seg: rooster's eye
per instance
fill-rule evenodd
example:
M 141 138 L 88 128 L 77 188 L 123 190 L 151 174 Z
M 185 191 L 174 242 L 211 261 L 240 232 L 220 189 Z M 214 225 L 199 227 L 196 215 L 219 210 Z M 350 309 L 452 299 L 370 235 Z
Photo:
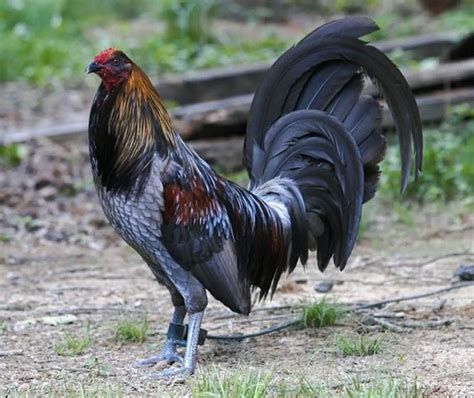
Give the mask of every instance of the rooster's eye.
M 112 61 L 112 62 L 114 65 L 118 65 L 119 61 L 117 58 L 114 58 Z

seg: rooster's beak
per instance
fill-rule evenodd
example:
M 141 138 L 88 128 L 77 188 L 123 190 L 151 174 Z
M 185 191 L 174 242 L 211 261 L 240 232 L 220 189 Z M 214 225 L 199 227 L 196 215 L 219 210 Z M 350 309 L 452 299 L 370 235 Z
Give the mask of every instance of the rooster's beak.
M 98 72 L 101 68 L 100 65 L 95 62 L 91 62 L 85 69 L 86 73 L 94 73 Z

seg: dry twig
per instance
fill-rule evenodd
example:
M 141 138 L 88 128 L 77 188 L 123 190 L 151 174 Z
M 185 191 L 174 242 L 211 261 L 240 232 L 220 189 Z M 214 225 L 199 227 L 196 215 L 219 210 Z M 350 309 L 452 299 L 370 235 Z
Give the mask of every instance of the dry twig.
M 422 298 L 433 296 L 443 293 L 462 288 L 472 286 L 474 287 L 474 282 L 470 282 L 466 283 L 462 283 L 458 284 L 448 287 L 436 290 L 432 292 L 415 295 L 407 296 L 403 296 L 395 299 L 391 299 L 383 300 L 372 303 L 357 306 L 351 310 L 355 312 L 363 311 L 368 309 L 380 307 L 388 304 L 419 299 Z

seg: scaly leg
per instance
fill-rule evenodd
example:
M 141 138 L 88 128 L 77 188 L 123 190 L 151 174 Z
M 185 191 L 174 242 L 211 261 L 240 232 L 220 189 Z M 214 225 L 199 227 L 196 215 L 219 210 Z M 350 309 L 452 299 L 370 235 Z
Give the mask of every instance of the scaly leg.
M 169 364 L 177 363 L 181 363 L 183 362 L 182 358 L 178 355 L 177 350 L 177 343 L 179 342 L 173 339 L 167 338 L 161 352 L 158 355 L 150 357 L 135 363 L 134 367 L 148 367 L 153 366 L 161 361 L 165 361 Z M 185 305 L 175 306 L 175 308 L 171 322 L 173 323 L 182 324 L 184 320 L 186 313 Z
M 184 364 L 179 368 L 171 368 L 152 375 L 158 378 L 165 378 L 175 376 L 187 377 L 193 373 L 196 367 L 197 357 L 197 348 L 199 337 L 201 324 L 204 312 L 203 311 L 192 314 L 189 315 L 189 322 L 187 339 L 186 352 L 184 358 Z

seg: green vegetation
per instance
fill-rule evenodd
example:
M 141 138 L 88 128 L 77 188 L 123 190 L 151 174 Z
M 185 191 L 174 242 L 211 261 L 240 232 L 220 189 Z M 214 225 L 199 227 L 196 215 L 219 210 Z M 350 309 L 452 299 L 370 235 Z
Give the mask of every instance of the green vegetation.
M 190 385 L 193 398 L 247 398 L 245 397 L 260 398 L 267 397 L 270 386 L 274 378 L 274 370 L 240 370 L 235 372 L 229 371 L 222 371 L 215 367 L 201 372 Z
M 345 317 L 348 313 L 346 309 L 342 305 L 328 301 L 324 297 L 304 307 L 301 322 L 301 324 L 305 327 L 319 328 L 333 325 Z
M 370 383 L 364 383 L 357 379 L 352 379 L 352 385 L 346 387 L 343 396 L 349 398 L 383 398 L 387 397 L 422 398 L 427 396 L 417 381 L 402 380 L 394 378 L 391 376 L 386 377 L 381 377 Z
M 474 2 L 471 0 L 464 1 L 463 6 L 443 13 L 438 17 L 439 31 L 455 31 L 462 35 L 469 34 L 472 30 L 474 26 Z
M 0 145 L 0 167 L 4 166 L 5 167 L 13 167 L 18 166 L 26 155 L 27 151 L 27 147 L 24 145 L 14 144 L 9 145 L 3 145 L 5 146 Z
M 230 37 L 213 31 L 213 22 L 218 14 L 227 15 L 239 7 L 227 7 L 226 3 L 219 0 L 165 0 L 161 1 L 145 0 L 106 0 L 99 2 L 91 0 L 72 1 L 62 0 L 5 0 L 0 3 L 0 50 L 2 54 L 0 61 L 0 81 L 26 81 L 32 84 L 74 86 L 84 81 L 83 71 L 86 64 L 98 51 L 111 46 L 121 48 L 154 77 L 165 72 L 180 72 L 202 68 L 255 62 L 274 58 L 298 38 L 294 37 L 281 38 L 271 31 L 262 29 L 262 36 L 247 41 L 235 34 Z M 285 2 L 287 6 L 303 6 L 318 14 L 324 13 L 328 14 L 354 12 L 365 13 L 373 16 L 382 29 L 370 36 L 371 40 L 397 37 L 425 32 L 455 31 L 464 34 L 474 25 L 474 6 L 467 4 L 457 9 L 442 14 L 430 24 L 419 23 L 418 19 L 405 17 L 407 9 L 414 9 L 408 0 L 392 7 L 375 0 L 343 0 L 331 1 L 294 0 Z M 254 21 L 262 10 L 258 8 L 240 7 L 239 16 Z M 416 64 L 404 54 L 394 55 L 402 63 Z M 261 15 L 265 18 L 276 10 L 270 9 Z
M 227 43 L 213 37 L 210 32 L 215 4 L 215 0 L 197 1 L 169 1 L 157 2 L 150 0 L 108 0 L 100 2 L 85 0 L 78 2 L 62 0 L 7 0 L 0 3 L 0 50 L 2 54 L 0 61 L 0 81 L 23 80 L 33 84 L 46 85 L 75 85 L 84 80 L 84 67 L 97 52 L 107 47 L 114 46 L 124 50 L 153 76 L 165 72 L 179 72 L 222 65 L 257 61 L 274 57 L 289 44 L 270 33 L 248 43 L 235 38 Z M 160 21 L 164 21 L 166 32 L 160 30 Z
M 118 322 L 115 329 L 115 340 L 121 342 L 126 342 L 143 343 L 146 339 L 149 325 L 148 323 L 148 319 L 145 315 L 141 320 L 135 319 L 123 319 Z
M 361 335 L 354 338 L 347 337 L 340 335 L 336 335 L 334 338 L 334 345 L 338 353 L 344 356 L 371 356 L 380 353 L 382 350 L 382 342 L 381 338 L 377 337 L 371 338 L 365 335 Z
M 5 234 L 1 233 L 0 234 L 0 242 L 3 243 L 7 243 L 11 241 L 11 237 Z
M 423 171 L 418 183 L 411 183 L 402 198 L 421 203 L 443 202 L 468 198 L 474 195 L 474 138 L 474 111 L 466 106 L 460 106 L 453 109 L 446 121 L 438 127 L 428 127 L 424 129 L 424 148 Z M 381 197 L 393 201 L 399 200 L 400 163 L 397 145 L 389 145 L 386 158 L 382 164 L 382 172 L 380 190 Z
M 312 385 L 305 377 L 297 377 L 291 382 L 277 378 L 274 370 L 260 370 L 244 368 L 240 368 L 232 371 L 228 370 L 222 370 L 216 367 L 212 367 L 200 372 L 193 378 L 188 381 L 193 398 L 253 398 L 276 397 L 316 397 L 327 398 L 331 397 L 360 398 L 382 398 L 391 397 L 420 398 L 424 396 L 423 391 L 417 382 L 404 379 L 398 379 L 391 376 L 375 375 L 372 381 L 363 382 L 356 378 L 350 379 L 345 384 L 343 375 L 340 381 L 347 386 L 334 388 L 328 380 L 325 384 Z
M 86 333 L 85 335 L 77 337 L 68 332 L 66 332 L 62 341 L 53 347 L 55 353 L 61 356 L 76 356 L 82 354 L 85 350 L 91 344 L 91 339 L 89 333 Z
M 8 329 L 8 323 L 6 321 L 2 321 L 4 322 L 0 323 L 0 335 L 3 335 L 7 333 Z
M 104 377 L 109 376 L 112 371 L 112 366 L 109 364 L 104 362 L 98 358 L 96 357 L 88 357 L 85 361 L 83 365 L 83 367 L 89 371 L 89 374 L 94 375 L 100 377 Z
M 216 164 L 215 170 L 226 178 L 240 185 L 245 187 L 247 186 L 249 182 L 249 178 L 247 170 L 245 169 L 235 172 L 226 173 L 222 171 L 218 164 L 217 166 Z
M 390 12 L 380 13 L 374 18 L 381 29 L 369 35 L 370 40 L 378 40 L 389 39 L 426 33 L 456 32 L 460 35 L 467 34 L 471 30 L 474 25 L 474 4 L 465 2 L 462 6 L 452 10 L 447 11 L 439 15 L 428 25 L 421 23 L 419 19 L 415 18 L 407 18 L 406 11 L 401 7 L 395 8 Z M 405 0 L 408 6 L 413 2 L 409 0 Z
M 202 43 L 214 41 L 214 38 L 210 30 L 212 21 L 216 12 L 218 4 L 217 0 L 161 0 L 161 14 L 166 24 L 166 33 L 168 39 L 173 40 L 177 38 L 182 39 L 189 39 L 198 43 Z

